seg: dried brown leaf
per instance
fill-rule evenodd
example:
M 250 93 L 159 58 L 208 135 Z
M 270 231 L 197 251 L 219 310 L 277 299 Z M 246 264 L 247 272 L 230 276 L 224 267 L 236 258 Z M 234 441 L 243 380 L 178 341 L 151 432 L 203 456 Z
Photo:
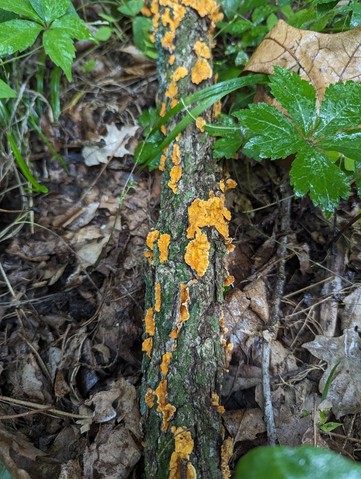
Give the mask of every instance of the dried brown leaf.
M 361 26 L 343 33 L 328 34 L 298 29 L 289 25 L 280 19 L 273 29 L 269 32 L 253 54 L 245 69 L 247 71 L 258 72 L 273 74 L 275 65 L 299 72 L 300 76 L 314 85 L 318 93 L 319 98 L 322 98 L 324 91 L 329 84 L 350 80 L 355 81 L 361 81 Z

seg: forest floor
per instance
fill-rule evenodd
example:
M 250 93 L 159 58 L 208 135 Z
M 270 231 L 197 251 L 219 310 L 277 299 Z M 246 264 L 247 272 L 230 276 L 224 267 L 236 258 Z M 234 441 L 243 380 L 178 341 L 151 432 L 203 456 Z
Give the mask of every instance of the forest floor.
M 138 393 L 141 379 L 144 279 L 144 247 L 147 234 L 156 223 L 160 196 L 160 173 L 134 166 L 133 154 L 142 132 L 137 121 L 142 110 L 155 106 L 157 89 L 155 64 L 131 48 L 115 44 L 96 58 L 95 68 L 85 75 L 81 59 L 75 65 L 74 81 L 62 91 L 63 112 L 56 126 L 44 115 L 41 126 L 58 155 L 57 159 L 33 133 L 31 145 L 36 172 L 50 192 L 30 197 L 13 175 L 2 179 L 0 202 L 0 417 L 0 458 L 15 478 L 142 478 L 142 432 Z M 235 445 L 231 466 L 250 449 L 267 443 L 267 418 L 263 414 L 262 357 L 265 325 L 271 325 L 270 383 L 278 443 L 293 446 L 301 444 L 323 445 L 359 461 L 361 439 L 359 377 L 360 328 L 361 228 L 355 219 L 359 211 L 359 198 L 352 196 L 329 221 L 308 199 L 296 200 L 288 186 L 287 166 L 265 162 L 261 164 L 240 157 L 225 164 L 225 170 L 239 185 L 228 194 L 228 206 L 232 212 L 231 231 L 236 249 L 229 256 L 228 270 L 236 280 L 225 296 L 225 326 L 234 349 L 228 353 L 222 400 L 225 426 Z M 320 406 L 321 392 L 328 379 L 326 402 Z M 339 419 L 340 425 L 330 433 L 321 431 L 327 427 Z M 326 412 L 332 405 L 334 416 Z

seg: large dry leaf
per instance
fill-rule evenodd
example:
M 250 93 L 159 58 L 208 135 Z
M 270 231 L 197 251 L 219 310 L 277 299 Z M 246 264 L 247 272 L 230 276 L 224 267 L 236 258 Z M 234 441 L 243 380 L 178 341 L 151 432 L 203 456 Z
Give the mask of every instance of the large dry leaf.
M 260 72 L 273 75 L 274 66 L 278 66 L 299 72 L 300 76 L 314 85 L 318 93 L 319 98 L 322 98 L 324 91 L 329 84 L 347 81 L 345 80 L 361 81 L 361 26 L 345 32 L 333 34 L 326 34 L 293 28 L 281 19 L 266 36 L 252 56 L 245 69 L 247 71 Z
M 353 414 L 361 412 L 361 339 L 356 327 L 345 330 L 342 336 L 335 338 L 320 336 L 316 336 L 314 341 L 302 345 L 315 356 L 320 359 L 327 361 L 328 366 L 320 381 L 320 392 L 324 390 L 327 381 L 330 377 L 331 372 L 334 366 L 338 365 L 335 373 L 332 379 L 328 393 L 327 398 L 332 404 L 332 409 L 337 418 L 347 414 Z

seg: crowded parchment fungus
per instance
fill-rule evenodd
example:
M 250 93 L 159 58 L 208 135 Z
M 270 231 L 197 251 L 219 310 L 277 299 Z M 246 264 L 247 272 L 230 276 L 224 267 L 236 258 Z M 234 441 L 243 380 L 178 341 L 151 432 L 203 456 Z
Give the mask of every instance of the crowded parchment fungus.
M 169 248 L 171 237 L 169 234 L 165 233 L 166 234 L 161 234 L 158 240 L 159 258 L 160 263 L 163 263 L 168 260 Z
M 150 336 L 154 336 L 155 332 L 155 323 L 154 312 L 153 308 L 148 308 L 146 313 L 145 320 L 145 332 Z
M 153 347 L 153 338 L 151 337 L 147 337 L 142 343 L 142 352 L 146 353 L 149 358 L 151 357 L 151 355 Z
M 177 479 L 181 478 L 190 479 L 196 479 L 197 477 L 196 471 L 190 460 L 190 456 L 194 448 L 194 442 L 192 438 L 191 432 L 182 427 L 173 427 L 170 429 L 174 436 L 174 451 L 172 454 L 169 467 L 169 479 Z
M 159 282 L 155 283 L 155 301 L 154 308 L 156 312 L 160 312 L 161 306 L 161 286 Z
M 166 379 L 162 379 L 154 392 L 157 397 L 157 401 L 158 405 L 156 410 L 161 413 L 162 417 L 162 431 L 164 432 L 168 430 L 170 420 L 173 418 L 175 411 L 176 413 L 176 408 L 168 402 L 167 397 L 167 392 L 168 382 Z
M 233 454 L 234 447 L 233 444 L 233 440 L 229 437 L 224 440 L 224 441 L 221 447 L 221 469 L 223 477 L 223 479 L 227 479 L 231 478 L 231 474 L 229 466 L 229 462 Z

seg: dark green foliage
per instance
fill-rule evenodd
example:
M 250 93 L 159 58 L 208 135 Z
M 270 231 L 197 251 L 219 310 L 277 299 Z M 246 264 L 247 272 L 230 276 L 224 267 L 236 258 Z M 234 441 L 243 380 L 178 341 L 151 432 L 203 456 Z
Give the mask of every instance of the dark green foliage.
M 307 446 L 297 447 L 299 448 L 279 447 L 262 447 L 254 449 L 248 453 L 238 462 L 233 479 L 309 479 L 313 478 L 322 479 L 361 479 L 361 466 L 350 461 L 335 453 L 325 449 Z

